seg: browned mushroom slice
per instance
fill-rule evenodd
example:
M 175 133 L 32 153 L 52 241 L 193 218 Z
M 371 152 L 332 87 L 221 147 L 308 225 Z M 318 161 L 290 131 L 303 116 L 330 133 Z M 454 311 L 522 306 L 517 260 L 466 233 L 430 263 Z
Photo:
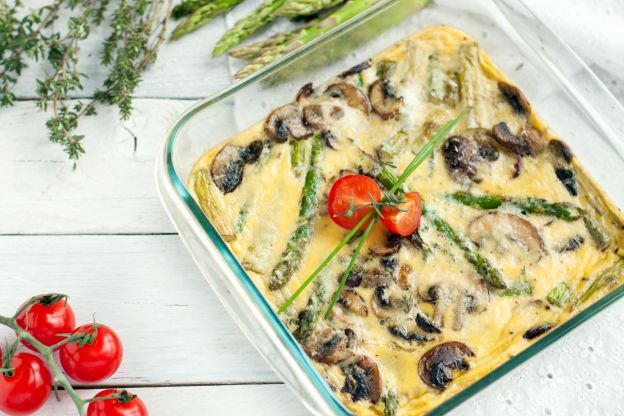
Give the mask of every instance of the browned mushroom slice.
M 306 125 L 316 129 L 320 129 L 324 125 L 323 110 L 320 104 L 311 104 L 303 107 L 303 118 Z
M 502 258 L 510 256 L 514 256 L 519 259 L 523 259 L 531 263 L 540 259 L 543 253 L 543 241 L 537 229 L 528 221 L 516 215 L 498 212 L 493 212 L 479 216 L 471 222 L 468 228 L 468 236 L 474 243 L 479 245 L 485 251 L 498 255 Z
M 378 402 L 381 395 L 382 385 L 381 375 L 377 364 L 371 358 L 364 356 L 360 356 L 355 363 L 343 367 L 343 371 L 346 377 L 344 386 L 341 391 L 350 395 L 353 401 L 365 400 L 369 400 L 374 404 Z
M 419 312 L 416 317 L 415 321 L 419 328 L 421 328 L 424 332 L 431 333 L 441 333 L 440 327 L 436 323 L 423 313 Z
M 305 343 L 304 348 L 309 357 L 316 361 L 328 364 L 333 364 L 350 357 L 353 353 L 349 348 L 350 341 L 345 331 L 337 330 L 327 328 L 319 331 L 316 331 L 309 336 Z
M 367 269 L 362 272 L 362 276 L 361 283 L 364 288 L 374 288 L 379 286 L 388 285 L 393 282 L 393 278 L 392 274 L 384 270 L 377 268 Z
M 419 295 L 423 301 L 434 304 L 433 320 L 437 326 L 442 327 L 444 326 L 444 316 L 447 310 L 452 304 L 455 299 L 456 291 L 451 287 L 447 285 L 434 285 L 425 289 L 423 288 L 419 289 Z
M 399 289 L 395 285 L 391 288 L 386 286 L 378 286 L 375 290 L 371 299 L 371 304 L 374 314 L 381 319 L 395 318 L 400 315 L 408 315 L 414 305 L 413 300 L 406 301 L 406 298 L 402 297 Z
M 572 162 L 574 155 L 568 145 L 561 141 L 556 139 L 553 139 L 548 142 L 548 147 L 551 153 L 557 157 L 562 159 L 568 164 Z
M 334 98 L 344 99 L 349 107 L 358 109 L 367 115 L 371 112 L 371 105 L 367 96 L 362 90 L 352 85 L 345 82 L 339 82 L 329 86 L 326 90 L 325 93 Z
M 290 136 L 296 139 L 303 139 L 311 136 L 313 132 L 304 124 L 302 116 L 297 103 L 291 103 L 274 110 L 265 121 L 264 130 L 267 135 L 277 142 L 281 143 L 287 141 Z
M 409 329 L 406 325 L 389 325 L 388 328 L 389 333 L 398 338 L 409 343 L 415 342 L 420 343 L 427 342 L 431 340 L 429 336 Z
M 384 121 L 395 117 L 399 115 L 400 109 L 403 102 L 403 97 L 397 97 L 390 85 L 389 81 L 381 79 L 379 79 L 369 86 L 369 97 L 373 109 Z
M 527 143 L 529 150 L 530 154 L 533 156 L 539 155 L 541 153 L 546 149 L 547 143 L 546 141 L 540 132 L 531 126 L 526 126 L 520 134 L 519 139 Z
M 212 178 L 215 184 L 222 192 L 226 194 L 235 190 L 241 182 L 243 177 L 243 170 L 245 162 L 241 156 L 242 147 L 229 144 L 226 144 L 219 152 L 214 159 L 212 164 L 211 171 Z
M 418 371 L 419 375 L 423 382 L 432 387 L 439 390 L 444 390 L 455 377 L 453 371 L 459 371 L 466 372 L 470 367 L 467 358 L 475 356 L 473 352 L 467 345 L 460 342 L 452 341 L 440 344 L 432 348 L 422 356 L 419 362 Z
M 492 134 L 496 141 L 502 146 L 521 156 L 523 156 L 531 154 L 531 150 L 529 144 L 523 139 L 513 134 L 505 122 L 501 122 L 492 127 Z
M 375 246 L 370 249 L 370 253 L 376 255 L 385 256 L 397 253 L 400 249 L 402 244 L 402 238 L 400 235 L 393 233 L 388 233 L 387 235 L 385 244 L 382 246 Z
M 360 316 L 364 317 L 368 315 L 368 309 L 363 298 L 355 291 L 350 289 L 345 289 L 347 290 L 343 290 L 338 301 L 346 310 Z
M 529 103 L 527 99 L 520 89 L 513 85 L 500 81 L 498 83 L 498 87 L 504 97 L 507 101 L 512 107 L 516 113 L 523 115 L 531 115 L 531 108 Z
M 489 292 L 485 282 L 481 279 L 476 277 L 471 279 L 472 284 L 466 288 L 458 289 L 458 292 L 456 302 L 456 306 L 452 328 L 453 330 L 458 331 L 462 329 L 464 324 L 466 315 L 471 314 L 477 314 L 482 312 L 486 309 L 489 302 Z
M 466 178 L 479 183 L 479 179 L 476 177 L 480 160 L 478 144 L 474 141 L 462 136 L 454 136 L 447 139 L 443 146 L 443 150 L 446 166 L 448 170 L 457 181 Z
M 410 289 L 412 285 L 415 278 L 415 274 L 410 266 L 406 264 L 402 264 L 399 270 L 397 281 L 398 284 L 401 289 L 406 290 Z
M 336 150 L 338 149 L 338 146 L 337 139 L 331 130 L 325 129 L 326 130 L 322 130 L 320 135 L 322 139 L 329 148 Z
M 300 101 L 305 98 L 307 98 L 311 96 L 316 92 L 314 88 L 312 83 L 308 83 L 304 85 L 303 85 L 296 95 L 296 101 Z
M 523 338 L 527 340 L 531 340 L 540 336 L 549 331 L 553 328 L 553 325 L 549 323 L 545 323 L 532 328 L 528 330 L 523 334 Z
M 351 75 L 354 75 L 359 73 L 371 67 L 371 63 L 370 59 L 354 66 L 346 71 L 345 71 L 338 76 L 341 78 L 345 78 Z

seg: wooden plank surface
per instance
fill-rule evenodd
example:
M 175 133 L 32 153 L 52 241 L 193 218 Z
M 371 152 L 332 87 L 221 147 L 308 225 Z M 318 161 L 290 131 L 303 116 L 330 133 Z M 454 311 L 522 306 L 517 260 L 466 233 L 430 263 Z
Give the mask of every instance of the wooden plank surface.
M 277 382 L 278 378 L 258 354 L 225 311 L 193 263 L 177 235 L 159 236 L 0 236 L 0 279 L 7 290 L 0 291 L 0 307 L 3 314 L 11 314 L 23 300 L 38 293 L 54 291 L 69 294 L 80 324 L 94 320 L 109 325 L 118 332 L 124 343 L 125 357 L 121 368 L 107 383 L 115 385 L 176 384 L 263 382 Z M 0 339 L 13 336 L 3 326 L 0 330 Z
M 277 385 L 204 386 L 152 388 L 133 388 L 131 392 L 139 395 L 148 407 L 151 416 L 180 416 L 203 415 L 207 416 L 238 415 L 295 416 L 301 416 L 309 414 L 296 398 L 282 383 Z M 56 402 L 52 399 L 41 411 L 37 412 L 34 416 L 65 416 L 75 414 L 75 407 L 63 393 L 63 398 L 61 402 Z M 98 390 L 83 390 L 79 392 L 84 398 L 94 396 Z

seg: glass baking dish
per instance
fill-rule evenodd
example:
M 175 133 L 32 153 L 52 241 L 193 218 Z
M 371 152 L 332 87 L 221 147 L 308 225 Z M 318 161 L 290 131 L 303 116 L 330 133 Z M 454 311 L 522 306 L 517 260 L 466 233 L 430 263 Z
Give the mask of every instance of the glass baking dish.
M 427 0 L 382 0 L 360 15 L 255 74 L 194 105 L 181 116 L 169 132 L 156 164 L 157 185 L 164 206 L 199 268 L 230 314 L 269 364 L 312 412 L 319 415 L 351 415 L 322 378 L 193 199 L 186 188 L 188 176 L 194 162 L 205 152 L 266 116 L 271 109 L 291 101 L 300 87 L 307 82 L 320 82 L 363 61 L 412 33 L 431 25 L 440 24 L 455 26 L 476 38 L 485 50 L 512 80 L 521 87 L 539 113 L 548 123 L 550 128 L 569 143 L 582 163 L 618 206 L 624 206 L 624 189 L 621 185 L 624 169 L 624 110 L 606 88 L 577 56 L 519 0 L 435 0 L 423 7 Z M 429 415 L 444 414 L 540 351 L 572 329 L 624 295 L 624 285 L 621 285 L 493 371 L 431 411 Z

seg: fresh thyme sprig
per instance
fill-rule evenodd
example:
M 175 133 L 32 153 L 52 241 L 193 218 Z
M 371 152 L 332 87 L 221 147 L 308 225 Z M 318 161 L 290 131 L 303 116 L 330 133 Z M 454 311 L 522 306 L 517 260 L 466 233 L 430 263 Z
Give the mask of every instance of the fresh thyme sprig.
M 325 320 L 329 317 L 332 309 L 339 298 L 348 276 L 361 250 L 368 235 L 379 217 L 379 214 L 374 210 L 370 210 L 358 223 L 353 229 L 349 231 L 334 249 L 299 287 L 283 305 L 278 309 L 278 313 L 284 312 L 298 297 L 305 289 L 320 273 L 371 217 L 373 217 L 361 237 L 338 287 L 333 296 L 332 301 L 325 315 Z M 454 119 L 443 126 L 421 149 L 408 165 L 389 191 L 389 195 L 395 195 L 401 188 L 403 184 L 407 179 L 418 167 L 424 161 L 428 158 L 442 141 L 452 130 L 455 126 L 472 109 L 469 105 Z
M 22 3 L 18 0 L 11 6 L 0 0 L 0 106 L 11 106 L 16 98 L 12 90 L 27 64 L 25 59 L 30 58 L 36 61 L 46 60 L 52 70 L 44 77 L 37 80 L 36 91 L 38 98 L 37 106 L 43 111 L 52 110 L 52 116 L 46 123 L 50 140 L 60 144 L 71 160 L 77 160 L 84 152 L 82 141 L 84 136 L 76 133 L 79 121 L 82 117 L 96 114 L 95 105 L 99 102 L 118 106 L 121 120 L 129 119 L 132 109 L 132 94 L 141 80 L 141 74 L 155 59 L 161 45 L 165 39 L 172 0 L 116 0 L 109 27 L 110 34 L 103 43 L 102 65 L 111 68 L 100 89 L 96 92 L 93 99 L 70 103 L 71 97 L 83 89 L 83 79 L 88 76 L 79 70 L 79 51 L 81 42 L 88 37 L 93 27 L 101 25 L 111 4 L 111 0 L 53 0 L 50 4 L 25 14 Z M 53 25 L 62 10 L 69 15 L 67 27 L 62 31 Z M 17 18 L 24 13 L 24 18 Z

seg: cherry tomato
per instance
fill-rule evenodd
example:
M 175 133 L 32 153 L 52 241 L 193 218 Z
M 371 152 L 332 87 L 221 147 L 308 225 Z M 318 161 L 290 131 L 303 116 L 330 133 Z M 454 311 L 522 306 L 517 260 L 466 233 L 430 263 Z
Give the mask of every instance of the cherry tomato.
M 372 209 L 371 202 L 379 202 L 381 198 L 381 191 L 377 183 L 369 177 L 364 175 L 348 175 L 340 178 L 334 183 L 330 191 L 328 201 L 328 214 L 333 221 L 340 226 L 347 229 L 353 229 Z M 359 228 L 364 229 L 370 221 L 370 219 Z
M 11 366 L 14 370 L 13 375 L 9 376 L 4 374 L 0 374 L 0 413 L 5 413 L 12 416 L 21 415 L 27 415 L 35 412 L 47 401 L 52 389 L 52 378 L 50 373 L 43 360 L 32 354 L 23 352 L 14 355 Z M 0 350 L 0 367 L 2 363 L 2 353 Z
M 409 236 L 419 227 L 421 216 L 421 200 L 418 192 L 411 192 L 404 194 L 404 201 L 396 206 L 401 209 L 390 206 L 384 206 L 381 211 L 383 217 L 381 219 L 382 223 L 391 231 L 402 236 Z
M 39 301 L 20 313 L 17 319 L 18 325 L 46 346 L 51 346 L 64 339 L 56 334 L 71 333 L 75 327 L 75 316 L 73 311 L 69 304 L 63 299 L 52 304 L 49 304 L 45 301 Z M 26 342 L 22 341 L 23 344 L 34 350 L 34 348 Z
M 128 401 L 117 399 L 108 399 L 99 401 L 91 402 L 88 407 L 87 412 L 87 416 L 147 416 L 148 412 L 147 408 L 141 399 L 136 396 Z M 110 389 L 99 392 L 95 397 L 100 397 L 122 392 L 119 390 L 112 390 Z M 131 392 L 126 394 L 132 396 Z
M 123 348 L 120 340 L 118 336 L 112 329 L 105 325 L 97 324 L 97 332 L 92 342 L 81 346 L 76 343 L 71 343 L 65 344 L 59 348 L 59 356 L 61 365 L 68 376 L 77 381 L 82 382 L 89 383 L 101 381 L 108 378 L 114 374 L 120 366 L 123 355 Z M 95 334 L 93 324 L 87 324 L 77 328 L 72 332 Z

